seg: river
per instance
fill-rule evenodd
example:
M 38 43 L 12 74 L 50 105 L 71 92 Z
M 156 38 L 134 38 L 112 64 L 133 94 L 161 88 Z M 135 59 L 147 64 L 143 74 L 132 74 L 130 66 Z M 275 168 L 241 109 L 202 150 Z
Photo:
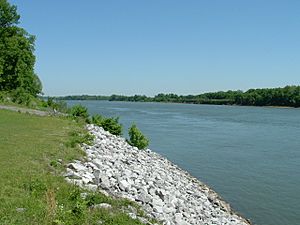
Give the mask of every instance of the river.
M 262 225 L 300 225 L 300 109 L 286 108 L 251 107 L 177 104 L 171 103 L 141 103 L 97 101 L 68 101 L 68 105 L 81 104 L 87 107 L 92 115 L 96 113 L 108 116 L 120 116 L 120 121 L 124 126 L 124 136 L 126 137 L 129 126 L 134 122 L 150 140 L 150 148 L 164 156 L 210 186 L 224 198 L 237 211 L 255 224 Z

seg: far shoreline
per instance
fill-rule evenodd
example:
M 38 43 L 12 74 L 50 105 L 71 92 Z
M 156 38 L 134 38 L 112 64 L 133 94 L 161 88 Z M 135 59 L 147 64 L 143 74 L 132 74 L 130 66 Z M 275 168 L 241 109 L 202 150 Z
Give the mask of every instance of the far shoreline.
M 114 102 L 118 102 L 137 103 L 155 103 L 170 104 L 174 104 L 193 105 L 197 105 L 216 106 L 227 106 L 248 107 L 268 108 L 287 109 L 299 109 L 300 107 L 285 106 L 267 105 L 260 106 L 254 105 L 247 105 L 229 104 L 209 104 L 195 103 L 177 102 L 166 102 L 148 101 L 121 101 L 117 100 L 115 101 L 107 100 L 89 99 L 65 99 L 62 101 L 97 101 Z M 55 96 L 54 98 L 56 98 Z
M 154 102 L 173 103 L 194 104 L 217 105 L 227 105 L 250 106 L 285 108 L 300 108 L 300 85 L 288 85 L 284 87 L 248 89 L 247 91 L 237 90 L 229 90 L 225 91 L 209 92 L 198 94 L 188 94 L 160 93 L 153 96 L 147 96 L 144 94 L 136 94 L 129 96 L 117 94 L 105 95 L 91 95 L 87 94 L 71 95 L 53 97 L 57 100 L 100 100 L 117 101 L 140 102 Z

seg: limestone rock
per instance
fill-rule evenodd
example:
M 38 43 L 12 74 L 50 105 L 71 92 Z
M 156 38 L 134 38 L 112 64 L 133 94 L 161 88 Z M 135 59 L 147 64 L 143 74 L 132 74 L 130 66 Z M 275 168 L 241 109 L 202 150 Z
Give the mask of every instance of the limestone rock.
M 136 148 L 129 145 L 124 138 L 115 136 L 103 130 L 103 128 L 93 125 L 87 125 L 87 129 L 95 138 L 94 144 L 91 146 L 85 144 L 81 145 L 87 156 L 86 162 L 75 161 L 67 165 L 67 170 L 65 177 L 68 182 L 84 187 L 94 191 L 98 191 L 107 195 L 110 194 L 117 197 L 123 197 L 127 199 L 135 201 L 142 206 L 148 216 L 153 217 L 160 221 L 165 225 L 200 225 L 204 224 L 231 225 L 249 225 L 250 223 L 233 212 L 228 204 L 221 199 L 218 194 L 183 170 L 158 154 L 149 149 L 141 151 Z M 130 210 L 125 210 L 130 217 L 143 221 L 147 224 L 152 224 L 147 219 L 137 216 L 137 212 Z M 110 204 L 104 203 L 93 206 L 97 208 L 111 208 Z

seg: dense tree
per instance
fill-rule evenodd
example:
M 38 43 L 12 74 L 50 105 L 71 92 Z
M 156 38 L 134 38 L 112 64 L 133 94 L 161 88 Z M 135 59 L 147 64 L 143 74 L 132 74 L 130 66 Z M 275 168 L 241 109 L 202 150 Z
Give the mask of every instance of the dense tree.
M 20 16 L 17 12 L 17 7 L 11 5 L 5 0 L 0 0 L 0 75 L 0 91 L 14 91 L 17 93 L 25 93 L 34 96 L 41 93 L 42 87 L 40 80 L 34 71 L 35 57 L 33 53 L 34 51 L 34 45 L 35 37 L 22 28 L 17 26 L 19 22 Z
M 300 107 L 300 86 L 287 86 L 283 88 L 274 88 L 252 89 L 247 90 L 249 91 L 244 92 L 240 90 L 236 91 L 231 91 L 231 90 L 224 92 L 225 91 L 205 93 L 198 95 L 193 95 L 179 96 L 175 94 L 165 94 L 161 93 L 153 97 L 148 97 L 143 95 L 125 96 L 121 95 L 103 96 L 70 96 L 62 97 L 59 99 L 70 100 L 98 100 L 121 101 L 131 101 L 154 102 L 173 102 L 180 103 L 203 104 L 230 105 L 238 105 L 261 106 L 281 106 Z

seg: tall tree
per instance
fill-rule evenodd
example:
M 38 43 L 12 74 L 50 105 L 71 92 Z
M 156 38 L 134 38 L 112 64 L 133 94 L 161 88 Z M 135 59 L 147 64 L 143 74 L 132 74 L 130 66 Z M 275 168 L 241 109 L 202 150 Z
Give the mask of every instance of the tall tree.
M 17 26 L 19 22 L 20 16 L 17 12 L 17 7 L 8 3 L 7 0 L 0 0 L 0 90 L 9 91 L 17 90 L 25 92 L 34 96 L 41 93 L 42 87 L 40 80 L 34 71 L 35 58 L 34 53 L 34 45 L 35 37 L 22 28 Z

